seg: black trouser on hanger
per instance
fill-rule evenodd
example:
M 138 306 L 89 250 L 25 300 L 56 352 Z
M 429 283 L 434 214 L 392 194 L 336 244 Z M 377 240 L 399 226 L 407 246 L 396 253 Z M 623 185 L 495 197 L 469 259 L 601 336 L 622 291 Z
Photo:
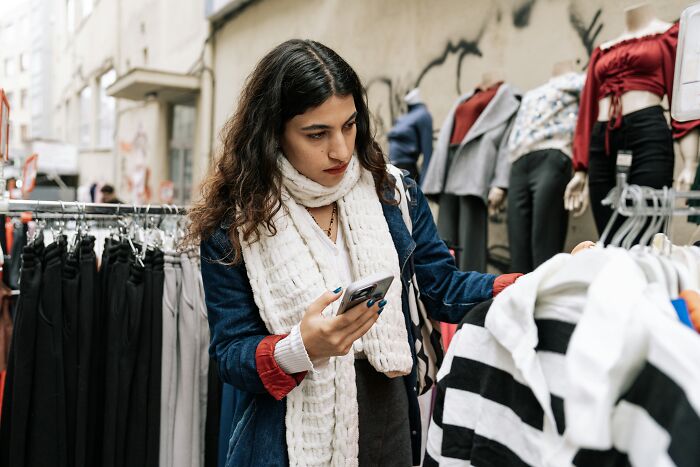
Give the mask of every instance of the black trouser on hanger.
M 438 231 L 442 239 L 450 246 L 457 246 L 462 249 L 459 255 L 459 268 L 463 271 L 474 271 L 485 272 L 487 260 L 487 207 L 481 198 L 474 196 L 459 196 L 448 194 L 441 194 L 439 200 Z
M 110 261 L 109 276 L 104 278 L 107 285 L 106 304 L 108 311 L 108 317 L 106 337 L 104 414 L 104 421 L 102 453 L 102 467 L 116 467 L 117 450 L 123 450 L 123 444 L 117 445 L 117 420 L 119 412 L 120 380 L 119 363 L 121 351 L 123 347 L 124 325 L 126 318 L 126 285 L 129 274 L 129 259 L 130 253 L 128 244 L 122 243 L 116 243 L 109 248 Z
M 163 294 L 164 290 L 164 253 L 160 250 L 153 251 L 152 266 L 152 303 L 150 307 L 151 317 L 151 335 L 149 341 L 151 347 L 150 356 L 148 391 L 146 461 L 146 466 L 158 465 L 160 445 L 160 417 L 161 395 L 162 347 Z
M 17 466 L 25 465 L 27 447 L 28 425 L 30 421 L 31 395 L 33 387 L 37 322 L 40 297 L 42 269 L 42 262 L 44 247 L 41 240 L 24 248 L 22 258 L 20 297 L 18 301 L 13 329 L 13 333 L 3 398 L 3 407 L 0 427 L 0 465 Z
M 62 289 L 61 293 L 63 317 L 63 340 L 65 391 L 66 420 L 67 461 L 70 466 L 75 466 L 75 437 L 77 422 L 78 374 L 78 339 L 79 331 L 78 326 L 79 304 L 79 268 L 77 254 L 67 254 L 62 273 Z
M 88 457 L 91 452 L 89 446 L 95 443 L 99 435 L 96 429 L 96 413 L 90 411 L 91 403 L 98 388 L 94 383 L 95 379 L 92 373 L 96 369 L 92 364 L 93 352 L 97 346 L 93 346 L 93 332 L 98 311 L 99 283 L 97 279 L 97 265 L 94 251 L 95 237 L 88 236 L 81 239 L 79 247 L 79 266 L 80 286 L 78 304 L 78 390 L 76 406 L 75 467 L 85 467 L 93 465 L 92 457 Z M 101 412 L 103 408 L 95 409 Z
M 65 251 L 65 238 L 61 237 L 46 248 L 42 278 L 40 307 L 37 322 L 36 348 L 32 394 L 32 414 L 30 418 L 30 427 L 27 442 L 27 467 L 40 467 L 51 466 L 62 467 L 67 465 L 66 418 L 66 409 L 63 350 L 63 321 L 61 276 Z
M 602 234 L 612 214 L 610 207 L 601 205 L 602 201 L 616 184 L 616 161 L 618 151 L 627 150 L 632 152 L 632 164 L 628 177 L 628 183 L 660 189 L 666 186 L 671 187 L 673 180 L 674 154 L 672 134 L 664 115 L 663 110 L 660 106 L 654 106 L 631 113 L 622 117 L 622 123 L 619 129 L 609 131 L 609 155 L 606 155 L 605 144 L 607 122 L 597 122 L 592 131 L 589 155 L 589 182 L 591 205 L 598 233 Z M 615 233 L 624 221 L 625 217 L 619 216 L 607 240 Z
M 153 261 L 154 251 L 148 250 L 144 260 L 143 279 L 143 291 L 141 303 L 134 303 L 137 313 L 128 321 L 133 322 L 135 327 L 129 334 L 135 338 L 135 354 L 133 364 L 133 378 L 129 388 L 131 392 L 128 407 L 128 418 L 126 434 L 125 461 L 126 466 L 146 465 L 148 422 L 149 368 L 151 361 L 151 348 L 153 285 Z
M 559 150 L 545 149 L 526 154 L 514 162 L 511 169 L 509 187 L 507 198 L 508 204 L 508 230 L 511 260 L 511 271 L 528 273 L 550 258 L 563 250 L 568 226 L 568 214 L 564 207 L 564 192 L 567 184 L 571 177 L 571 159 Z
M 101 465 L 102 461 L 103 441 L 106 407 L 105 397 L 106 391 L 105 387 L 106 377 L 108 336 L 109 314 L 109 303 L 108 298 L 110 275 L 113 260 L 114 240 L 108 237 L 104 243 L 102 255 L 96 279 L 98 283 L 95 312 L 93 316 L 93 339 L 91 363 L 90 386 L 95 389 L 90 390 L 89 405 L 90 418 L 88 432 L 94 442 L 88 443 L 87 452 L 87 457 L 91 465 Z
M 119 370 L 117 423 L 116 436 L 116 467 L 123 467 L 127 465 L 125 462 L 127 454 L 127 441 L 132 402 L 131 393 L 134 380 L 139 341 L 139 332 L 143 310 L 144 292 L 145 268 L 136 263 L 132 256 L 130 263 L 129 274 L 125 290 L 125 314 L 122 324 L 120 340 Z M 141 416 L 145 419 L 145 413 Z M 137 420 L 136 424 L 142 423 Z

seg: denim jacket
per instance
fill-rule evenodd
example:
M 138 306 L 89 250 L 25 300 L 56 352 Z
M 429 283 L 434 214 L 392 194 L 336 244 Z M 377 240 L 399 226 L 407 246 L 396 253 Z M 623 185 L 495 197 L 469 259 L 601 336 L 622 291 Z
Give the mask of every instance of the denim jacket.
M 244 263 L 233 266 L 223 265 L 219 260 L 230 261 L 231 244 L 227 235 L 227 224 L 223 224 L 201 244 L 201 267 L 211 334 L 210 354 L 217 361 L 220 378 L 237 389 L 226 466 L 288 466 L 285 422 L 286 400 L 278 401 L 267 392 L 257 371 L 256 352 L 259 343 L 269 334 L 255 305 Z M 407 229 L 399 207 L 382 203 L 382 207 L 399 259 L 401 270 L 403 310 L 409 335 L 410 347 L 414 351 L 407 297 L 407 287 L 412 263 L 419 284 L 422 300 L 433 319 L 450 323 L 459 323 L 467 312 L 477 304 L 491 298 L 494 292 L 495 275 L 472 272 L 462 272 L 457 269 L 452 256 L 439 236 L 429 207 L 422 193 L 413 180 L 404 176 L 406 187 L 410 194 L 409 208 L 413 225 L 412 235 Z M 412 373 L 403 377 L 408 394 L 414 465 L 420 464 L 421 425 L 416 386 L 417 379 L 414 353 L 414 367 Z M 394 194 L 388 190 L 389 199 Z

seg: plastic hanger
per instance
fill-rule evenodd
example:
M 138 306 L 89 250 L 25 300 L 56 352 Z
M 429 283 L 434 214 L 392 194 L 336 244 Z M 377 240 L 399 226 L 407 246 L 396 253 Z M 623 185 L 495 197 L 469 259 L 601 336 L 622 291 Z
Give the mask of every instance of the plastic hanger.
M 655 233 L 659 233 L 664 221 L 664 217 L 661 211 L 665 205 L 668 191 L 667 187 L 664 187 L 664 195 L 663 199 L 659 199 L 656 195 L 656 191 L 650 189 L 646 191 L 651 197 L 654 209 L 658 214 L 654 216 L 648 225 L 646 232 L 642 236 L 640 240 L 640 245 L 649 245 Z
M 639 187 L 639 190 L 634 191 L 635 201 L 633 208 L 636 214 L 632 223 L 631 227 L 622 243 L 622 248 L 629 250 L 633 245 L 633 244 L 640 236 L 650 221 L 649 217 L 644 213 L 644 209 L 647 208 L 646 197 L 646 193 L 643 187 Z

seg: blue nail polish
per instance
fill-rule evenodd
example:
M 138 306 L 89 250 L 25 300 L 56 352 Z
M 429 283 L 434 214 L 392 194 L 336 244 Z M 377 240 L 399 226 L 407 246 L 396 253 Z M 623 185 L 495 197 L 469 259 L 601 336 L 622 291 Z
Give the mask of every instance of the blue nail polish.
M 370 299 L 367 303 L 367 306 L 368 308 L 372 306 L 375 302 L 375 300 L 374 299 Z
M 379 307 L 382 308 L 387 304 L 387 300 L 385 299 L 384 299 L 379 302 Z
M 383 313 L 384 308 L 380 308 L 378 311 L 378 315 L 381 315 L 382 311 Z
M 334 293 L 339 293 L 342 289 L 342 287 L 339 287 L 332 292 Z

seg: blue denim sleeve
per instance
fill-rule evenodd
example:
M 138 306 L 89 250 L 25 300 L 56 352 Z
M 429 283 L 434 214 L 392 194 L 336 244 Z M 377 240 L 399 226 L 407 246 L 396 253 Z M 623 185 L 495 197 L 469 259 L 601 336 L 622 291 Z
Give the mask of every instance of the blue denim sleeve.
M 444 242 L 440 238 L 431 212 L 426 199 L 419 187 L 411 179 L 406 179 L 412 198 L 410 205 L 413 228 L 412 235 L 416 245 L 414 256 L 415 273 L 422 299 L 431 318 L 448 323 L 459 323 L 470 309 L 482 302 L 492 298 L 495 275 L 476 272 L 462 272 L 456 267 L 454 259 Z
M 210 355 L 217 361 L 220 377 L 224 382 L 242 390 L 253 393 L 267 393 L 258 374 L 256 364 L 256 349 L 263 338 L 269 335 L 255 305 L 252 292 L 244 264 L 230 266 L 217 262 L 223 259 L 228 262 L 231 245 L 223 230 L 219 230 L 200 244 L 201 258 L 201 268 L 211 336 Z

